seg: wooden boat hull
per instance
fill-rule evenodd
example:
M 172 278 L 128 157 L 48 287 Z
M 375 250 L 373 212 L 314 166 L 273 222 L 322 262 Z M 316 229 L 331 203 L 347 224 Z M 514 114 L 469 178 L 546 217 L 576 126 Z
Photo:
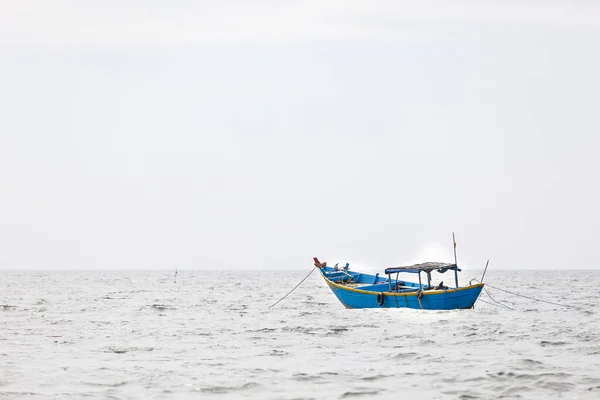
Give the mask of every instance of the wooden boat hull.
M 321 269 L 321 274 L 328 285 L 339 300 L 346 308 L 405 308 L 435 310 L 469 309 L 473 307 L 479 296 L 484 285 L 478 284 L 462 287 L 443 290 L 425 290 L 421 292 L 399 293 L 395 292 L 363 290 L 334 282 L 326 277 Z

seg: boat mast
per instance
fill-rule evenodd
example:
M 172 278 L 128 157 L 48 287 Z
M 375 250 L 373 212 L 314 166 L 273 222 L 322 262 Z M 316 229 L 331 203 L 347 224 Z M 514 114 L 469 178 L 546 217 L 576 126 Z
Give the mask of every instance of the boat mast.
M 454 256 L 455 262 L 455 270 L 454 268 L 455 276 L 455 283 L 457 288 L 459 287 L 458 280 L 458 267 L 457 263 L 456 246 L 455 236 L 454 232 L 452 233 L 453 239 Z

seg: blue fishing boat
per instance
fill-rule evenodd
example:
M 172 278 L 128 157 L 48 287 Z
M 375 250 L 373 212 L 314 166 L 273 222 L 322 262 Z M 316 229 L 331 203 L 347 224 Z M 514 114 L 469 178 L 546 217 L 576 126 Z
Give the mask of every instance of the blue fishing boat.
M 373 275 L 350 270 L 349 265 L 329 267 L 326 262 L 322 263 L 315 257 L 315 266 L 319 269 L 322 276 L 335 295 L 346 308 L 407 308 L 433 310 L 469 309 L 473 307 L 483 289 L 484 283 L 471 284 L 461 287 L 458 283 L 458 272 L 461 271 L 456 264 L 430 262 L 408 266 L 387 268 L 383 277 L 378 274 Z M 432 285 L 430 274 L 435 271 L 441 273 L 454 270 L 455 286 L 451 287 L 445 286 L 442 281 L 437 285 Z M 399 273 L 410 273 L 418 275 L 418 282 L 410 282 L 399 278 Z M 426 283 L 422 282 L 422 272 L 427 277 Z

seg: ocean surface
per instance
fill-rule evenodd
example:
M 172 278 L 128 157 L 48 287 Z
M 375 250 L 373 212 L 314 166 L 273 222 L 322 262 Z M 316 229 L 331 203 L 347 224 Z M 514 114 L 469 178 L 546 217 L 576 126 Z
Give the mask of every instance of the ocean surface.
M 384 398 L 475 399 L 520 398 L 600 399 L 600 315 L 598 307 L 599 271 L 487 271 L 487 283 L 536 298 L 578 307 L 570 308 L 537 302 L 487 287 L 493 298 L 512 309 L 497 305 L 484 292 L 474 310 L 432 311 L 398 309 L 348 310 L 341 305 L 317 273 L 313 273 L 295 292 L 271 309 L 267 307 L 286 294 L 308 273 L 308 269 L 297 271 L 240 271 L 220 272 L 180 271 L 175 284 L 173 271 L 87 271 L 37 272 L 0 271 L 0 399 L 251 399 L 327 399 Z M 463 281 L 481 274 L 468 271 L 462 274 Z

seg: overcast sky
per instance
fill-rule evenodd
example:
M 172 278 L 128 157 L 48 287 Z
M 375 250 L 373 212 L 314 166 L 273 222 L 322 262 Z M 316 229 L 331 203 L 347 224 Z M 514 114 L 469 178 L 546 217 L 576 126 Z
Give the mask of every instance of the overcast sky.
M 600 216 L 600 136 L 600 4 L 594 1 L 336 1 L 299 1 L 77 0 L 34 1 L 0 0 L 0 269 L 129 268 L 175 269 L 310 268 L 313 255 L 325 260 L 348 260 L 375 268 L 421 261 L 452 261 L 452 230 L 457 233 L 459 264 L 477 270 L 490 258 L 490 269 L 599 268 Z

